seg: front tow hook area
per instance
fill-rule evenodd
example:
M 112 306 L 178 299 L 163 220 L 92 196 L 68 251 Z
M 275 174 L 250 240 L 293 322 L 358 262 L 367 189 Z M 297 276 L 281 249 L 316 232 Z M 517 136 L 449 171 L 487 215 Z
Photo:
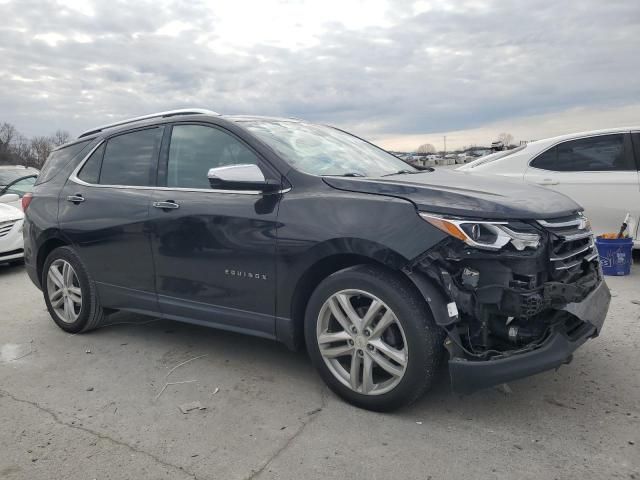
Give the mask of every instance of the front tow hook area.
M 589 339 L 597 336 L 602 328 L 608 309 L 611 297 L 608 287 L 602 281 L 583 301 L 569 304 L 563 309 L 584 322 L 578 331 L 573 333 L 569 336 L 564 330 L 555 330 L 543 344 L 533 350 L 515 354 L 496 359 L 484 360 L 471 360 L 457 357 L 449 360 L 449 367 L 452 389 L 457 394 L 469 394 L 482 389 L 523 378 L 556 368 L 571 362 L 573 356 L 573 352 Z
M 469 394 L 481 389 L 516 380 L 559 367 L 570 362 L 574 351 L 595 333 L 596 329 L 592 326 L 587 333 L 575 341 L 571 341 L 563 332 L 556 332 L 541 346 L 534 350 L 509 357 L 493 360 L 471 361 L 464 359 L 456 358 L 449 360 L 449 368 L 453 393 L 464 394 Z

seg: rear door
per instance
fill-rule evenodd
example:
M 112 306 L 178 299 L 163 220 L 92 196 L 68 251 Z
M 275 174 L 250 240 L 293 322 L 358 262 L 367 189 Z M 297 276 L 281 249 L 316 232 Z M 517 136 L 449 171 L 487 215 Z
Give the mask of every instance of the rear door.
M 63 189 L 60 197 L 59 222 L 60 228 L 71 241 L 97 283 L 103 304 L 110 307 L 130 310 L 157 312 L 157 305 L 149 229 L 149 212 L 151 196 L 155 185 L 157 161 L 164 126 L 136 130 L 114 136 L 99 144 L 71 176 Z
M 638 170 L 634 160 L 633 148 L 630 133 L 617 133 L 588 137 L 562 142 L 542 153 L 532 160 L 524 175 L 526 181 L 547 186 L 568 195 L 583 206 L 596 234 L 618 231 L 628 211 L 636 220 L 640 211 L 640 195 Z
M 156 287 L 161 310 L 167 317 L 212 324 L 225 328 L 250 331 L 268 336 L 274 336 L 276 223 L 279 194 L 264 195 L 259 192 L 212 190 L 207 177 L 209 169 L 226 165 L 258 164 L 267 178 L 281 178 L 246 143 L 226 130 L 207 124 L 175 124 L 166 132 L 161 155 L 158 189 L 154 193 L 151 211 L 153 251 L 156 271 Z

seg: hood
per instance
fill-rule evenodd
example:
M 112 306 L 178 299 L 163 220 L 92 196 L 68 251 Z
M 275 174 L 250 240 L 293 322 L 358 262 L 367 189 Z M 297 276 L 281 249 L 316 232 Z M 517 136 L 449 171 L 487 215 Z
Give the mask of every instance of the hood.
M 23 219 L 24 215 L 23 212 L 19 209 L 10 205 L 6 204 L 0 203 L 0 222 Z
M 325 182 L 336 189 L 389 196 L 405 199 L 415 204 L 420 211 L 459 216 L 476 217 L 491 219 L 550 219 L 574 214 L 582 208 L 569 197 L 549 189 L 502 177 L 498 178 L 440 169 L 412 174 L 396 175 L 388 177 L 367 178 L 349 177 L 323 177 Z

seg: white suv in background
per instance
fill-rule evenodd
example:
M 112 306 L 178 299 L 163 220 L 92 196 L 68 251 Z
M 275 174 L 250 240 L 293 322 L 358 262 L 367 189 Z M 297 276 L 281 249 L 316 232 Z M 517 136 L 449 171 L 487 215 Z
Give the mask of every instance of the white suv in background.
M 634 237 L 634 248 L 640 248 L 638 226 L 640 214 L 640 127 L 601 130 L 565 135 L 532 142 L 511 150 L 498 152 L 481 158 L 457 169 L 470 174 L 506 176 L 549 187 L 567 195 L 583 206 L 596 234 L 618 231 L 628 211 L 631 215 L 629 234 Z

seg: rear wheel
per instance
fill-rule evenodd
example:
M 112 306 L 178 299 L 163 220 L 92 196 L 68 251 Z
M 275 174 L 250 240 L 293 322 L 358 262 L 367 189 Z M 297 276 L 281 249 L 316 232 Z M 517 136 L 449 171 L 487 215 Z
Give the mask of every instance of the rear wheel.
M 317 287 L 308 304 L 305 321 L 305 334 L 307 346 L 314 364 L 330 388 L 346 400 L 360 407 L 380 411 L 392 410 L 415 401 L 430 385 L 442 352 L 443 332 L 435 325 L 428 306 L 403 275 L 374 266 L 363 265 L 345 269 L 330 276 Z
M 49 313 L 56 324 L 62 329 L 68 332 L 73 333 L 88 331 L 97 327 L 104 317 L 104 311 L 100 304 L 95 284 L 90 277 L 78 255 L 69 247 L 61 247 L 52 251 L 47 258 L 44 265 L 42 283 L 44 297 Z

